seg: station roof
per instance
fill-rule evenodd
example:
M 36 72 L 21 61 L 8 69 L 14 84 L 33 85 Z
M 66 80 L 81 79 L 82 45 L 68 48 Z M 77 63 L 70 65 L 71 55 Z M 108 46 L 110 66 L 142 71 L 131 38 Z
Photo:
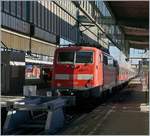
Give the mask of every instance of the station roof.
M 107 1 L 105 2 L 110 11 L 112 15 L 115 19 L 116 20 L 116 24 L 119 25 L 119 26 L 125 35 L 125 39 L 130 41 L 129 42 L 130 48 L 144 49 L 149 48 L 149 1 Z

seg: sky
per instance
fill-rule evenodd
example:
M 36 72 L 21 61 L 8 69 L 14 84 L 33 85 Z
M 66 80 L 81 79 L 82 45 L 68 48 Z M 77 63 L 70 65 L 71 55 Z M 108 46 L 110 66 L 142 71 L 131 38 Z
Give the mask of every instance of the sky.
M 73 44 L 73 43 L 66 40 L 62 38 L 60 38 L 60 45 L 64 45 Z

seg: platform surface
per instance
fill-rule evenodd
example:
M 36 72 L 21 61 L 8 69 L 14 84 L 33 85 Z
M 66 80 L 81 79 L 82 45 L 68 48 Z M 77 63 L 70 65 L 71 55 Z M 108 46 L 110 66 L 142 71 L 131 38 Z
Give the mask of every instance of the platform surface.
M 149 133 L 149 113 L 148 96 L 148 92 L 143 90 L 143 86 L 140 80 L 141 79 L 136 79 L 132 81 L 127 85 L 129 86 L 122 90 L 122 92 L 115 98 L 113 98 L 112 102 L 111 102 L 107 104 L 103 104 L 99 106 L 95 109 L 89 113 L 84 114 L 72 123 L 66 128 L 58 134 L 67 135 L 148 135 Z

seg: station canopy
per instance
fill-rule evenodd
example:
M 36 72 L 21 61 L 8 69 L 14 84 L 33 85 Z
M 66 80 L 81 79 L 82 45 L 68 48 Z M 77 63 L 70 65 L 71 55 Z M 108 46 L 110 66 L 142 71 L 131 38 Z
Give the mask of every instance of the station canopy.
M 125 39 L 130 41 L 129 42 L 130 48 L 143 49 L 148 49 L 149 47 L 149 1 L 105 1 L 110 11 L 114 17 L 116 21 L 117 25 L 119 25 L 119 26 L 125 35 Z

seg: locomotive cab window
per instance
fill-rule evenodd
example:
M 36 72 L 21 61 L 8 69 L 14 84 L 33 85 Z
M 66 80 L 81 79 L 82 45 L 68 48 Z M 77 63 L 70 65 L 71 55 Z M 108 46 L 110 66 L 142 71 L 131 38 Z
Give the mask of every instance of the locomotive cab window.
M 75 52 L 71 51 L 69 53 L 69 51 L 67 52 L 59 52 L 58 55 L 58 63 L 64 64 L 62 63 L 66 64 L 81 63 L 93 63 L 93 52 L 91 51 L 79 51 Z
M 87 51 L 77 51 L 76 54 L 76 59 L 75 63 L 93 63 L 93 52 Z
M 69 63 L 70 64 L 71 62 L 71 65 L 74 61 L 74 52 L 59 52 L 58 55 L 58 62 L 61 63 L 65 63 L 65 64 Z

